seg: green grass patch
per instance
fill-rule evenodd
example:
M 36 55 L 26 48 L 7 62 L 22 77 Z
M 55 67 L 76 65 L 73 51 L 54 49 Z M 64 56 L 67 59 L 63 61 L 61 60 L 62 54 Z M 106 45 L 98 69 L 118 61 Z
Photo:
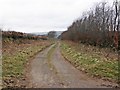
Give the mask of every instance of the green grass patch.
M 118 79 L 118 61 L 116 60 L 108 60 L 105 58 L 101 57 L 101 55 L 100 55 L 96 53 L 96 54 L 91 54 L 93 53 L 92 51 L 90 56 L 90 53 L 89 55 L 84 51 L 81 50 L 81 51 L 76 50 L 75 47 L 77 46 L 72 46 L 68 43 L 64 42 L 62 42 L 61 47 L 61 51 L 64 57 L 71 62 L 74 66 L 80 70 L 87 72 L 90 75 L 97 76 L 101 78 L 106 79 L 117 81 Z
M 50 69 L 55 71 L 56 73 L 56 70 L 54 66 L 51 62 L 51 59 L 57 45 L 58 44 L 53 44 L 52 48 L 49 50 L 47 55 L 48 65 L 50 68 Z
M 13 77 L 17 78 L 21 78 L 24 74 L 25 68 L 24 70 L 25 66 L 25 65 L 31 57 L 32 57 L 37 53 L 41 51 L 45 48 L 51 44 L 47 45 L 48 44 L 44 45 L 39 46 L 41 45 L 29 46 L 30 47 L 23 49 L 25 50 L 18 51 L 13 55 L 7 55 L 6 54 L 4 55 L 3 53 L 2 62 L 3 65 L 2 68 L 3 74 L 2 72 L 3 80 Z

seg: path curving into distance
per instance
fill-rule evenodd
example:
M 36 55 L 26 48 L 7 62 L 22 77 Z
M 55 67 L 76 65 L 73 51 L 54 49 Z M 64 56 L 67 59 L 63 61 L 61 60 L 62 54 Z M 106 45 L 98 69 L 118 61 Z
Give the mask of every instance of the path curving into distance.
M 31 61 L 29 74 L 30 76 L 28 77 L 29 81 L 29 83 L 28 87 L 37 88 L 105 88 L 112 85 L 109 84 L 111 83 L 105 82 L 103 81 L 98 79 L 94 79 L 89 77 L 85 74 L 82 72 L 78 70 L 72 65 L 67 61 L 64 59 L 60 52 L 60 42 L 56 42 L 56 44 L 52 45 L 36 55 L 34 59 Z

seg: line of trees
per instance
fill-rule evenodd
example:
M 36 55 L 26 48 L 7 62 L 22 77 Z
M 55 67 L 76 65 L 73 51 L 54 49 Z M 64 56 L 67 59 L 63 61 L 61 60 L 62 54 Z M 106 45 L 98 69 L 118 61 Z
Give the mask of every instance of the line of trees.
M 12 31 L 2 31 L 2 37 L 3 39 L 8 38 L 12 38 L 13 40 L 22 39 L 28 39 L 32 40 L 30 39 L 35 40 L 41 40 L 39 39 L 43 40 L 47 40 L 49 38 L 47 36 L 41 35 L 37 35 L 24 33 L 20 32 Z
M 62 33 L 61 38 L 63 40 L 69 40 L 77 42 L 80 41 L 81 43 L 85 43 L 91 45 L 103 47 L 117 47 L 115 48 L 120 49 L 119 44 L 120 46 L 120 2 L 119 2 L 116 0 L 111 7 L 108 3 L 104 2 L 102 2 L 96 5 L 96 7 L 92 10 L 91 10 L 85 14 L 79 19 L 74 22 L 73 23 L 72 25 L 68 27 L 68 30 Z

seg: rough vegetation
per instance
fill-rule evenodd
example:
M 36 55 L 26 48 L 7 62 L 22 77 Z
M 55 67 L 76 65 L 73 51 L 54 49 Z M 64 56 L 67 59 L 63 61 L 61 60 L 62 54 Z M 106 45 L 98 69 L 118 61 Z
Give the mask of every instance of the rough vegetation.
M 61 48 L 61 52 L 64 57 L 72 64 L 77 68 L 82 71 L 88 74 L 88 75 L 97 77 L 102 78 L 102 79 L 111 81 L 116 82 L 120 79 L 119 66 L 118 53 L 116 52 L 120 50 L 120 3 L 116 0 L 113 5 L 114 6 L 110 6 L 105 2 L 100 3 L 93 9 L 86 13 L 80 18 L 72 23 L 72 25 L 68 27 L 67 31 L 63 32 L 59 38 L 67 41 L 62 41 Z M 52 40 L 57 37 L 56 36 L 56 32 L 54 31 L 50 31 L 47 36 L 36 35 L 18 32 L 12 31 L 2 31 L 2 57 L 3 67 L 2 65 L 3 71 L 2 75 L 3 79 L 3 87 L 26 87 L 26 82 L 25 71 L 26 73 L 25 67 L 29 62 L 30 58 L 34 56 L 36 54 L 52 44 L 53 44 Z M 49 65 L 51 68 L 55 68 L 51 65 L 51 56 L 56 47 L 56 45 L 54 45 L 52 49 L 48 52 L 48 59 Z
M 120 1 L 116 0 L 115 0 L 112 6 L 109 4 L 105 2 L 98 3 L 94 8 L 87 12 L 84 12 L 82 16 L 78 19 L 73 22 L 71 26 L 68 27 L 67 31 L 63 32 L 60 37 L 63 40 L 68 40 L 64 42 L 61 47 L 62 49 L 63 56 L 68 60 L 75 66 L 79 69 L 90 74 L 91 75 L 106 79 L 115 81 L 119 83 L 120 83 L 120 72 L 119 74 L 120 68 L 119 69 L 120 63 L 119 59 L 120 55 Z M 77 42 L 73 46 L 73 43 L 68 43 L 67 41 Z
M 3 53 L 2 58 L 3 65 L 2 67 L 3 71 L 2 75 L 3 79 L 3 87 L 27 87 L 25 86 L 26 84 L 25 71 L 25 67 L 29 62 L 30 58 L 31 58 L 36 54 L 41 51 L 48 46 L 52 44 L 53 43 L 47 40 L 41 40 L 34 38 L 35 39 L 31 38 L 26 38 L 22 37 L 19 39 L 20 38 L 15 36 L 20 36 L 17 34 L 21 34 L 16 32 L 10 36 L 9 33 L 5 32 L 7 34 L 5 35 L 4 36 L 2 42 L 3 46 L 2 49 L 2 55 Z M 10 37 L 5 37 L 8 36 Z
M 23 39 L 36 40 L 41 40 L 39 39 L 43 40 L 47 40 L 48 39 L 47 36 L 41 35 L 37 35 L 25 33 L 12 31 L 2 31 L 2 35 L 3 39 L 9 39 L 14 40 Z
M 118 68 L 118 64 L 117 53 L 113 52 L 114 51 L 108 52 L 111 50 L 106 49 L 102 49 L 91 46 L 86 46 L 88 45 L 74 43 L 69 41 L 70 42 L 67 41 L 63 42 L 62 41 L 61 50 L 61 51 L 64 57 L 77 68 L 82 71 L 87 73 L 89 75 L 104 79 L 104 80 L 108 80 L 117 82 L 118 80 L 118 73 L 119 75 Z M 109 52 L 109 56 L 108 54 Z
M 116 0 L 112 6 L 111 6 L 105 2 L 99 3 L 95 8 L 90 10 L 89 12 L 85 12 L 82 17 L 76 20 L 72 25 L 68 27 L 67 31 L 63 32 L 61 36 L 61 39 L 64 40 L 69 40 L 77 42 L 79 42 L 90 45 L 104 47 L 109 47 L 119 49 L 120 43 L 120 2 L 119 2 Z

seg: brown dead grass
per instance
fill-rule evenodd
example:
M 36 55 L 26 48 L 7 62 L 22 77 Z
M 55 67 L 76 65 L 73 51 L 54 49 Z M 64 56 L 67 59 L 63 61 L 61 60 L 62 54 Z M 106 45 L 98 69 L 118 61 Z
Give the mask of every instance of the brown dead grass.
M 69 45 L 73 47 L 75 50 L 79 52 L 80 51 L 84 51 L 82 52 L 88 54 L 86 55 L 91 55 L 89 56 L 96 54 L 101 56 L 99 57 L 106 58 L 108 60 L 118 60 L 118 52 L 116 51 L 111 50 L 113 49 L 107 48 L 103 48 L 92 46 L 79 43 L 77 43 L 69 41 L 64 41 L 70 44 Z M 75 46 L 75 47 L 74 48 L 74 46 Z
M 2 52 L 3 60 L 2 58 L 3 66 L 3 76 L 2 74 L 3 80 L 3 84 L 4 86 L 2 87 L 13 87 L 11 88 L 18 87 L 27 87 L 25 86 L 26 84 L 25 69 L 27 65 L 26 65 L 28 61 L 29 63 L 30 58 L 31 58 L 39 52 L 46 48 L 46 47 L 52 45 L 50 44 L 54 43 L 46 40 L 15 40 L 13 41 L 9 40 L 7 41 L 3 41 L 2 46 Z

